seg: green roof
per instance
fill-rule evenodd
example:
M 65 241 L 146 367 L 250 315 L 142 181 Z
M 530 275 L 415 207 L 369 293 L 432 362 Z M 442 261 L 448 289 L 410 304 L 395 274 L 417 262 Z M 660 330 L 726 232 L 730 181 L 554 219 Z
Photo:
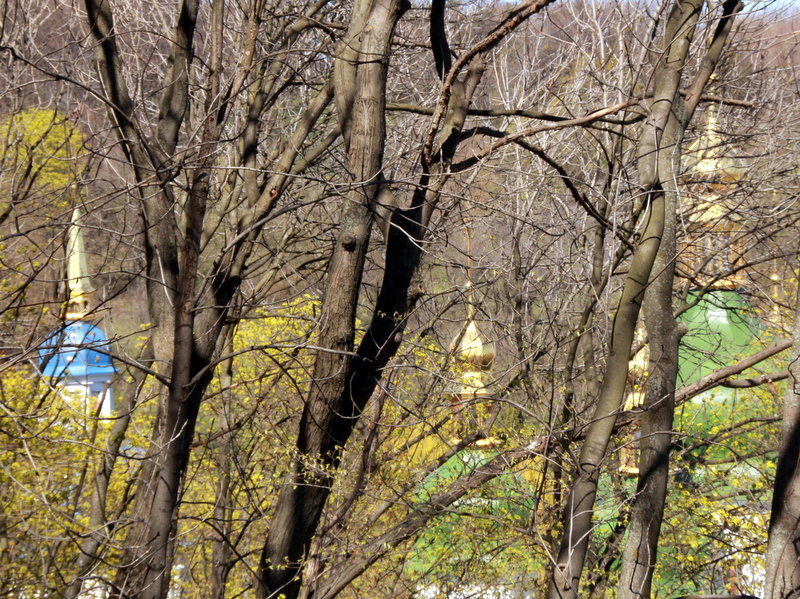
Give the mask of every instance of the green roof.
M 405 569 L 410 574 L 423 576 L 439 574 L 469 563 L 476 559 L 483 561 L 503 552 L 508 535 L 504 528 L 510 521 L 521 527 L 530 520 L 533 503 L 533 492 L 528 481 L 511 471 L 498 476 L 453 504 L 450 510 L 437 517 L 418 539 L 408 556 Z M 460 477 L 479 469 L 494 457 L 495 452 L 473 449 L 465 449 L 452 457 L 424 479 L 417 490 L 416 499 L 420 502 L 428 501 Z
M 690 292 L 687 300 L 692 306 L 682 314 L 679 320 L 688 326 L 688 331 L 681 340 L 679 351 L 679 366 L 678 381 L 679 385 L 686 385 L 720 368 L 734 363 L 752 350 L 753 343 L 759 336 L 761 327 L 752 307 L 737 290 L 719 289 L 703 292 Z

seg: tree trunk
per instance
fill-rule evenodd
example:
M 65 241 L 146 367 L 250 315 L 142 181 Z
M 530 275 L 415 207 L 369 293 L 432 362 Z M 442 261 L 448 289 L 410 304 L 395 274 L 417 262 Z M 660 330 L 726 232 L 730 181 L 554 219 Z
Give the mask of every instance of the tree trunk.
M 634 253 L 614 320 L 605 375 L 592 420 L 580 452 L 576 477 L 566 501 L 562 518 L 563 532 L 548 592 L 549 599 L 577 599 L 579 587 L 592 529 L 592 519 L 599 475 L 618 414 L 622 408 L 632 343 L 642 300 L 660 246 L 665 220 L 665 194 L 658 162 L 658 154 L 664 150 L 663 134 L 672 115 L 674 101 L 679 91 L 682 72 L 704 0 L 692 0 L 688 2 L 676 2 L 671 9 L 661 44 L 664 53 L 657 62 L 654 75 L 655 87 L 651 115 L 644 127 L 640 145 L 640 179 L 643 196 L 649 207 L 647 221 L 640 244 Z
M 700 96 L 715 69 L 729 36 L 735 14 L 742 8 L 736 0 L 724 3 L 722 16 L 711 38 L 702 66 L 696 74 L 685 103 L 676 97 L 675 106 L 671 111 L 661 144 L 664 149 L 658 156 L 657 165 L 664 188 L 666 208 L 662 245 L 655 264 L 657 275 L 645 297 L 645 319 L 650 347 L 649 374 L 646 390 L 646 404 L 641 423 L 639 478 L 631 515 L 628 539 L 624 550 L 619 590 L 620 599 L 649 599 L 666 497 L 669 474 L 669 456 L 675 404 L 675 396 L 678 367 L 678 343 L 684 331 L 675 321 L 672 303 L 672 290 L 677 252 L 676 233 L 676 219 L 679 191 L 675 185 L 680 169 L 680 149 L 684 133 L 698 105 Z
M 363 256 L 372 218 L 371 205 L 378 193 L 380 161 L 370 164 L 369 158 L 380 158 L 383 121 L 384 98 L 375 94 L 383 89 L 391 29 L 408 3 L 361 0 L 352 11 L 371 11 L 365 21 L 354 14 L 344 47 L 335 66 L 336 101 L 353 181 L 363 183 L 349 197 L 349 205 L 344 209 L 339 236 L 329 270 L 320 345 L 331 349 L 320 352 L 315 362 L 314 379 L 301 421 L 297 447 L 299 456 L 280 495 L 261 559 L 259 597 L 283 596 L 292 599 L 299 594 L 301 569 L 322 513 L 341 451 L 380 379 L 383 369 L 399 347 L 406 320 L 420 294 L 413 290 L 413 280 L 420 262 L 425 225 L 450 174 L 450 166 L 457 147 L 471 98 L 484 71 L 483 55 L 497 45 L 508 33 L 553 0 L 529 0 L 521 9 L 509 12 L 503 23 L 470 49 L 447 71 L 449 49 L 442 20 L 443 0 L 433 2 L 431 32 L 435 63 L 443 82 L 438 113 L 429 132 L 432 146 L 423 148 L 422 173 L 409 207 L 393 211 L 388 236 L 383 280 L 369 326 L 355 356 L 347 353 L 352 348 L 354 311 L 360 279 Z M 383 59 L 358 63 L 354 69 L 355 60 L 366 54 Z M 352 55 L 358 41 L 360 54 Z
M 664 194 L 659 189 L 649 193 L 651 209 L 642 242 L 635 254 L 615 318 L 607 370 L 593 419 L 579 456 L 578 473 L 567 499 L 563 515 L 563 534 L 549 592 L 550 599 L 578 598 L 578 587 L 592 529 L 592 517 L 599 473 L 618 414 L 621 409 L 627 376 L 629 355 L 640 307 L 641 297 L 650 274 L 658 247 L 664 220 Z
M 766 559 L 766 583 L 764 599 L 787 599 L 800 597 L 800 292 L 798 294 L 793 335 L 793 346 L 792 357 L 789 363 L 789 382 L 784 403 L 782 439 L 775 478 Z
M 628 538 L 624 549 L 619 589 L 619 599 L 649 599 L 669 476 L 669 454 L 674 414 L 675 391 L 678 368 L 678 342 L 680 337 L 674 315 L 672 296 L 675 269 L 677 188 L 665 189 L 666 214 L 661 249 L 654 265 L 657 275 L 646 292 L 643 308 L 650 352 L 646 390 L 646 401 L 641 419 L 640 438 L 639 478 L 628 527 Z M 678 119 L 671 119 L 668 131 L 676 149 L 680 148 L 682 132 L 678 131 Z M 675 174 L 676 153 L 665 152 L 662 160 L 665 173 Z M 672 145 L 665 131 L 664 146 Z M 673 175 L 663 179 L 668 184 L 674 181 Z
M 340 405 L 348 387 L 355 327 L 355 312 L 373 216 L 372 205 L 379 191 L 385 136 L 384 110 L 389 48 L 402 6 L 401 0 L 376 0 L 356 4 L 353 9 L 355 17 L 366 14 L 365 25 L 356 17 L 346 38 L 350 43 L 338 60 L 336 71 L 345 75 L 337 77 L 336 96 L 342 130 L 347 144 L 351 191 L 347 194 L 342 211 L 339 231 L 330 265 L 322 314 L 319 345 L 327 349 L 317 353 L 314 366 L 314 377 L 301 419 L 297 445 L 298 457 L 279 496 L 260 564 L 259 597 L 297 597 L 300 587 L 300 572 L 328 496 L 339 457 L 339 449 L 344 441 L 332 434 L 332 425 L 338 413 L 349 408 Z M 349 56 L 354 45 L 357 51 L 355 56 Z

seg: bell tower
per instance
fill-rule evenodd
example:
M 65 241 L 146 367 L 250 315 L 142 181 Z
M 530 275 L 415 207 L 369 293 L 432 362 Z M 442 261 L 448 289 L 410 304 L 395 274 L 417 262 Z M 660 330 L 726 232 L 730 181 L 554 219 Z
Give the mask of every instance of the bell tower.
M 65 390 L 67 399 L 71 403 L 78 403 L 80 408 L 89 416 L 111 417 L 114 409 L 112 381 L 116 371 L 112 363 L 110 343 L 101 327 L 90 320 L 92 313 L 92 299 L 95 292 L 90 279 L 84 240 L 81 209 L 77 207 L 73 210 L 66 252 L 68 297 L 64 311 L 62 323 L 39 347 L 39 366 L 41 373 L 59 387 Z

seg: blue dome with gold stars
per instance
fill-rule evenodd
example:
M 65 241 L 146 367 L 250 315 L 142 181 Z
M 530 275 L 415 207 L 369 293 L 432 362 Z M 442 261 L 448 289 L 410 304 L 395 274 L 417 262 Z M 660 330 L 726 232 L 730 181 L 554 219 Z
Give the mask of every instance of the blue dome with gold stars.
M 109 342 L 107 338 L 100 327 L 84 320 L 73 320 L 66 322 L 43 342 L 38 349 L 40 370 L 44 376 L 56 379 L 77 380 L 105 378 L 109 380 L 116 371 L 111 360 Z

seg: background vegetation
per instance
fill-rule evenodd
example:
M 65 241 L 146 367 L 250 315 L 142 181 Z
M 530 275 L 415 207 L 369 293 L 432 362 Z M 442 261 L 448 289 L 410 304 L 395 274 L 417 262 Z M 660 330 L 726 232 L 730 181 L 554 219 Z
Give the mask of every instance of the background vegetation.
M 725 0 L 460 2 L 211 0 L 24 3 L 6 0 L 0 29 L 0 229 L 0 595 L 19 597 L 306 597 L 670 597 L 704 595 L 790 597 L 799 583 L 790 467 L 796 397 L 791 373 L 798 248 L 798 16 L 788 4 Z M 112 341 L 118 408 L 109 420 L 85 410 L 37 370 L 37 348 L 62 321 L 65 307 L 67 229 L 79 205 L 95 295 L 89 320 L 100 323 Z M 470 367 L 456 350 L 470 317 L 497 351 L 483 390 L 462 402 L 452 401 Z M 722 292 L 736 294 L 736 313 L 748 329 L 734 340 L 715 336 L 697 310 L 735 311 L 713 301 Z M 773 487 L 786 510 L 769 516 Z M 650 354 L 642 367 L 628 366 L 643 346 Z M 687 352 L 702 364 L 701 372 L 687 372 Z M 710 172 L 695 168 L 703 159 L 719 166 Z

